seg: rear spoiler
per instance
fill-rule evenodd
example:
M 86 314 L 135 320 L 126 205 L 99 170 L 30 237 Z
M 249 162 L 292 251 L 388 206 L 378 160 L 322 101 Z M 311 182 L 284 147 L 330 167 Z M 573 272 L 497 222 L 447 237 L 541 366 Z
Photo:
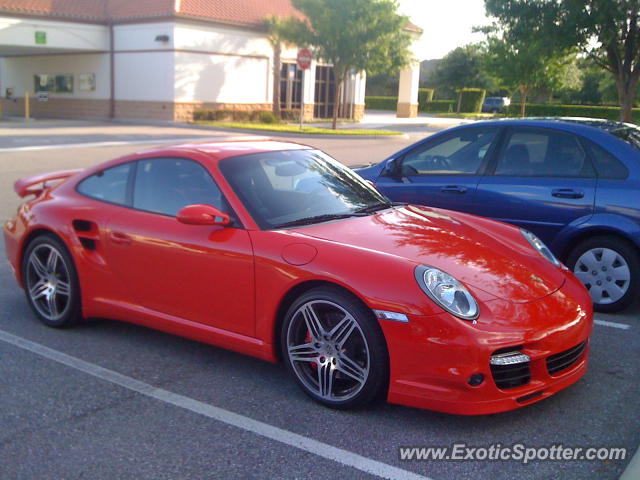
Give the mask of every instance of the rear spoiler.
M 23 178 L 15 182 L 14 187 L 15 192 L 22 198 L 32 194 L 37 195 L 41 194 L 49 185 L 46 184 L 49 182 L 65 180 L 83 171 L 82 169 L 74 169 L 47 173 Z

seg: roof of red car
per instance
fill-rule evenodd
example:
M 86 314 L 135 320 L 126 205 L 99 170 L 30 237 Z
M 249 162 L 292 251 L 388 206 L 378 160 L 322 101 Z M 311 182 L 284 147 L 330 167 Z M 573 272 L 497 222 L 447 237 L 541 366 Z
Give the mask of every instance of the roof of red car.
M 152 153 L 156 155 L 159 154 L 170 154 L 170 152 L 186 151 L 203 153 L 209 156 L 213 160 L 219 160 L 231 157 L 264 152 L 288 150 L 299 150 L 313 148 L 308 146 L 291 142 L 286 142 L 273 140 L 266 138 L 257 138 L 248 140 L 232 140 L 215 142 L 182 144 L 171 146 L 165 146 L 142 151 L 137 153 L 144 155 Z

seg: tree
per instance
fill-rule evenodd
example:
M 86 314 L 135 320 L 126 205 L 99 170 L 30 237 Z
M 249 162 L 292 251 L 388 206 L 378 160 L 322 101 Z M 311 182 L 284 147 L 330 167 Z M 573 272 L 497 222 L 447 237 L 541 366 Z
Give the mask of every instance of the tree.
M 527 99 L 533 89 L 541 89 L 552 91 L 560 86 L 567 68 L 573 58 L 566 52 L 560 52 L 549 50 L 544 39 L 540 40 L 532 36 L 522 43 L 507 40 L 494 35 L 487 38 L 486 45 L 485 67 L 497 77 L 501 85 L 509 89 L 520 91 L 521 116 L 525 116 Z
M 486 72 L 483 61 L 484 53 L 481 45 L 474 44 L 470 44 L 455 49 L 448 53 L 438 64 L 427 83 L 439 91 L 452 98 L 454 97 L 457 90 L 467 87 L 479 88 L 491 90 L 495 90 L 496 86 L 495 80 L 489 75 Z
M 397 4 L 395 0 L 293 0 L 293 5 L 306 15 L 306 21 L 290 17 L 287 21 L 286 35 L 288 40 L 299 45 L 308 45 L 314 48 L 315 55 L 333 64 L 337 87 L 332 126 L 336 129 L 338 113 L 341 109 L 343 84 L 350 71 L 365 72 L 372 74 L 398 70 L 409 63 L 411 37 L 404 29 L 408 22 L 408 18 L 397 14 Z
M 538 37 L 548 39 L 550 48 L 560 50 L 576 46 L 615 78 L 621 110 L 621 121 L 631 121 L 631 113 L 640 78 L 640 1 L 632 0 L 484 0 L 487 14 L 497 18 L 509 39 L 530 36 L 533 31 Z
M 281 60 L 282 46 L 288 44 L 285 33 L 287 26 L 287 22 L 279 17 L 273 16 L 269 16 L 262 20 L 268 34 L 268 39 L 272 46 L 274 51 L 273 74 L 273 114 L 280 118 L 281 110 L 281 72 L 282 64 Z

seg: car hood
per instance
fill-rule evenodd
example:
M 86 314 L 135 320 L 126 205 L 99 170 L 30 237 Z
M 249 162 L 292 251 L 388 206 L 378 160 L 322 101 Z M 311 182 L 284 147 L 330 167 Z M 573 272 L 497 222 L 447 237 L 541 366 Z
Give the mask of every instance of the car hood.
M 516 230 L 493 221 L 455 212 L 425 207 L 407 206 L 387 210 L 373 215 L 308 226 L 296 229 L 296 233 L 355 247 L 401 257 L 418 264 L 429 265 L 445 271 L 473 289 L 479 289 L 493 296 L 516 302 L 528 302 L 544 297 L 561 287 L 565 278 L 563 272 L 538 254 Z

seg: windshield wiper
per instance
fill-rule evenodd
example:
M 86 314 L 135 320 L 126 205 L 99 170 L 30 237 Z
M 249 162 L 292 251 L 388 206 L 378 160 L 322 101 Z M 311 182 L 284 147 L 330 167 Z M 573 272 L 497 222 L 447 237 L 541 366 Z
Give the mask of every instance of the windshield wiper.
M 294 226 L 298 226 L 314 224 L 332 220 L 348 218 L 355 216 L 357 216 L 353 213 L 344 213 L 340 214 L 325 214 L 316 216 L 308 217 L 303 218 L 287 222 L 281 224 L 275 225 L 275 228 L 282 228 Z
M 377 211 L 384 210 L 392 207 L 395 205 L 392 203 L 379 203 L 372 205 L 368 206 L 355 210 L 354 214 L 364 214 L 373 213 Z

